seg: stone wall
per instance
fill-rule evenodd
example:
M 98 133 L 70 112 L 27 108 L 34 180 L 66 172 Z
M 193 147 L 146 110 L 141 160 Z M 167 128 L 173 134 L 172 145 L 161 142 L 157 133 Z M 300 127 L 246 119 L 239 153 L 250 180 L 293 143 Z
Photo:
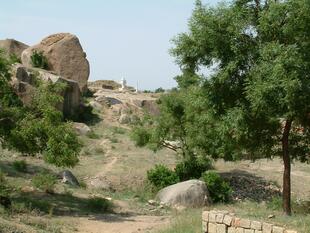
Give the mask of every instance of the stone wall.
M 202 213 L 202 223 L 203 233 L 298 233 L 292 230 L 288 230 L 282 227 L 274 225 L 269 223 L 240 218 L 237 217 L 233 214 L 223 211 L 206 211 Z

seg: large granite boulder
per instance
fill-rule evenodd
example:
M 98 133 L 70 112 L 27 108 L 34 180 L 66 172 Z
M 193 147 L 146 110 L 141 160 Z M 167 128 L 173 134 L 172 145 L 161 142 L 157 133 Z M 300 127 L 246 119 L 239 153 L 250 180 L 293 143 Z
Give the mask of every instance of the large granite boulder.
M 161 204 L 173 207 L 192 207 L 196 208 L 201 207 L 208 205 L 210 200 L 208 190 L 206 185 L 203 181 L 197 180 L 188 180 L 190 181 L 181 182 L 167 187 L 163 189 L 157 194 L 156 198 Z
M 67 116 L 73 115 L 77 111 L 80 106 L 81 98 L 81 93 L 77 82 L 72 80 L 68 80 L 50 72 L 41 69 L 33 68 L 27 68 L 20 64 L 14 64 L 12 67 L 12 77 L 11 82 L 17 94 L 25 105 L 30 104 L 31 102 L 34 91 L 36 88 L 36 77 L 46 82 L 59 83 L 65 83 L 66 87 L 63 93 L 58 93 L 64 97 L 64 101 L 57 106 L 58 109 L 63 112 L 64 115 Z
M 78 38 L 74 35 L 67 33 L 60 33 L 51 35 L 45 38 L 38 44 L 30 47 L 23 51 L 21 58 L 23 64 L 27 67 L 32 67 L 31 58 L 34 51 L 41 51 L 47 59 L 48 65 L 48 69 L 54 72 L 58 75 L 66 79 L 73 80 L 77 82 L 82 92 L 87 91 L 87 82 L 89 77 L 90 71 L 89 63 L 86 58 L 86 54 L 83 50 Z
M 13 39 L 6 39 L 4 40 L 0 40 L 0 49 L 4 50 L 6 58 L 7 57 L 9 57 L 11 55 L 15 55 L 18 57 L 16 58 L 21 58 L 21 56 L 22 52 L 28 48 L 29 46 L 21 42 L 17 41 Z

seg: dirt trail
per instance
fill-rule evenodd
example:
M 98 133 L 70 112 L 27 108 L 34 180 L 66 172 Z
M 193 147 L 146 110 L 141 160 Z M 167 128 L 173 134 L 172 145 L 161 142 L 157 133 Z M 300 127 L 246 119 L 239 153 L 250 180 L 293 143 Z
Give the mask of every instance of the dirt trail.
M 160 216 L 122 216 L 118 214 L 117 215 L 113 214 L 101 216 L 100 217 L 86 218 L 82 217 L 78 219 L 78 231 L 76 232 L 83 233 L 136 233 L 145 232 L 143 233 L 151 232 L 155 229 L 159 229 L 169 224 L 169 218 Z

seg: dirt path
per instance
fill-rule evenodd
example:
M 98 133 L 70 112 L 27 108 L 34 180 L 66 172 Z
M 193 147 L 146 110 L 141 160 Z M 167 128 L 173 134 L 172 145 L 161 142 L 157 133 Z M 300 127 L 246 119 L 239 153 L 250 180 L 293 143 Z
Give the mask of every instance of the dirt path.
M 154 231 L 155 229 L 159 229 L 169 224 L 169 218 L 161 216 L 143 216 L 139 215 L 125 216 L 110 214 L 109 215 L 90 217 L 92 218 L 86 218 L 82 217 L 78 219 L 78 231 L 76 232 L 83 233 L 134 233 L 143 232 L 145 233 Z

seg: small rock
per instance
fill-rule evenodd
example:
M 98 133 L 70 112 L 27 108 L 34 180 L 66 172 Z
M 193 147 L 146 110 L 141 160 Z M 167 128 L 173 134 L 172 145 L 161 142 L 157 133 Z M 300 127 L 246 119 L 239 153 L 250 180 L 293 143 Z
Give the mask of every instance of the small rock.
M 68 184 L 75 186 L 79 186 L 79 183 L 75 176 L 73 175 L 71 171 L 67 170 L 63 170 L 65 171 L 61 172 L 62 182 Z
M 269 219 L 274 218 L 275 218 L 275 215 L 271 215 L 273 214 L 269 215 L 268 216 Z
M 152 205 L 156 205 L 157 202 L 154 200 L 148 200 L 148 204 Z
M 78 134 L 81 135 L 85 135 L 89 133 L 90 131 L 91 133 L 91 130 L 86 124 L 82 123 L 74 122 L 73 125 L 73 127 Z

